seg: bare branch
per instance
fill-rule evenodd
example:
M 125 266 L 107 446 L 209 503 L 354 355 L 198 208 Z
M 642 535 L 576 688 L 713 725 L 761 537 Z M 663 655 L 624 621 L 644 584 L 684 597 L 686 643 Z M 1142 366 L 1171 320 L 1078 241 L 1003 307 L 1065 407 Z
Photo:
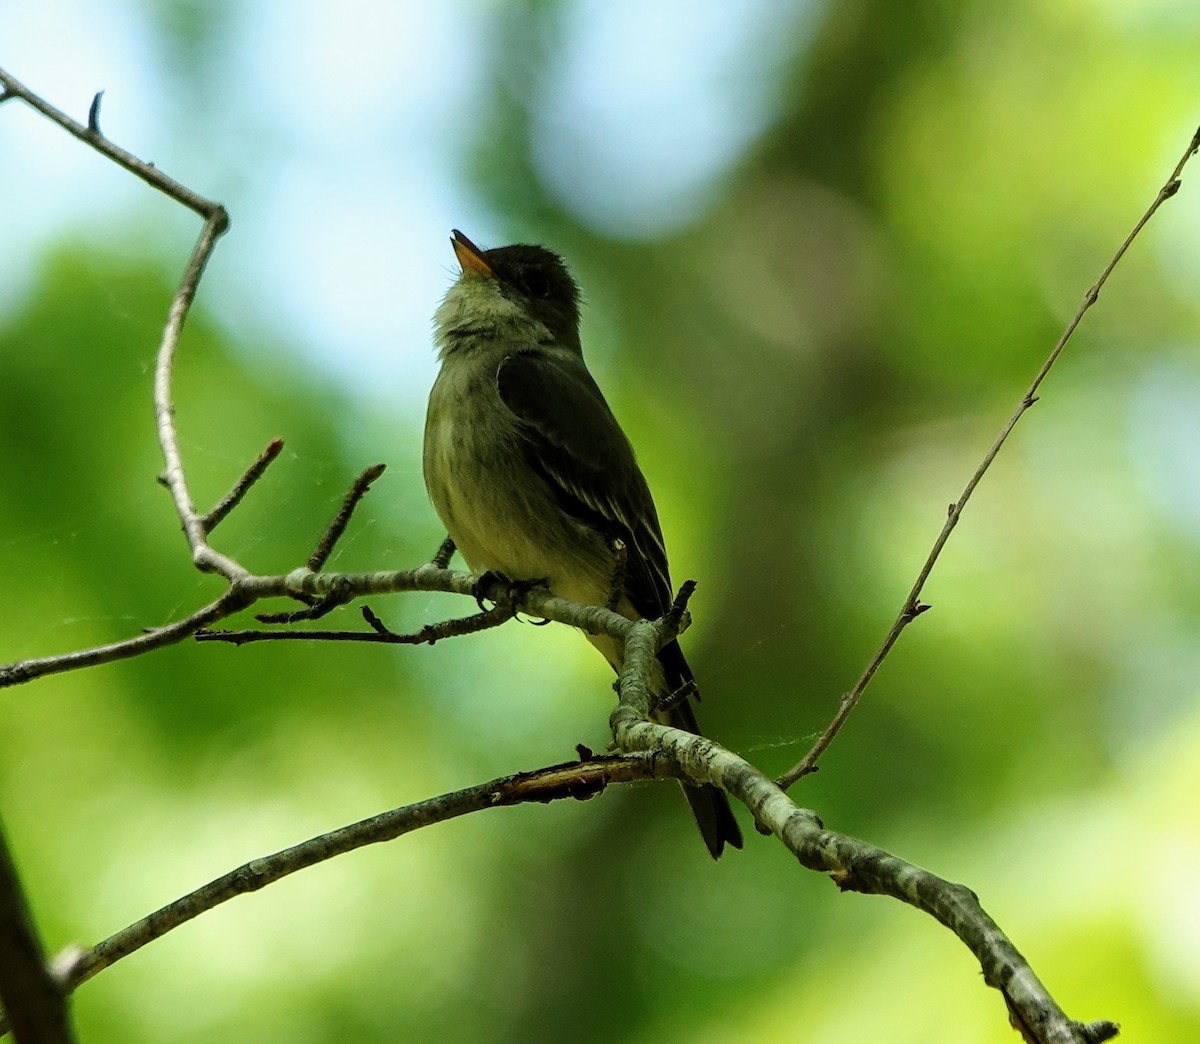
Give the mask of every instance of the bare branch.
M 228 228 L 228 219 L 224 209 L 219 207 L 212 217 L 207 218 L 171 305 L 156 361 L 154 385 L 154 403 L 158 435 L 165 463 L 163 477 L 172 497 L 191 550 L 193 562 L 200 571 L 218 573 L 232 582 L 247 575 L 247 571 L 236 562 L 214 550 L 208 543 L 204 517 L 197 513 L 186 481 L 175 423 L 171 389 L 171 380 L 175 353 L 183 326 L 205 268 L 219 237 Z
M 315 572 L 302 568 L 287 574 L 260 576 L 247 575 L 232 583 L 221 597 L 186 618 L 126 640 L 55 656 L 28 659 L 0 666 L 0 688 L 28 682 L 42 676 L 90 667 L 131 657 L 184 640 L 196 632 L 268 598 L 294 598 L 298 595 L 321 600 L 328 598 L 343 604 L 365 596 L 421 591 L 475 596 L 476 578 L 467 572 L 441 569 L 429 564 L 411 570 L 340 574 Z M 631 621 L 602 607 L 578 605 L 555 596 L 538 586 L 503 604 L 505 609 L 565 624 L 593 634 L 607 634 L 622 641 L 631 626 Z
M 65 130 L 168 196 L 202 216 L 204 225 L 174 297 L 157 356 L 154 385 L 154 402 L 159 439 L 165 462 L 164 483 L 171 493 L 196 566 L 202 571 L 219 573 L 232 581 L 247 574 L 238 563 L 212 549 L 207 542 L 203 518 L 195 510 L 185 478 L 175 425 L 170 386 L 175 349 L 205 268 L 220 236 L 230 227 L 225 207 L 196 193 L 164 174 L 161 170 L 111 143 L 98 132 L 99 94 L 93 99 L 88 126 L 82 125 L 35 94 L 5 71 L 0 69 L 0 81 L 7 95 L 16 96 Z
M 388 630 L 367 607 L 362 607 L 364 616 L 374 629 L 367 631 L 347 631 L 300 629 L 294 630 L 221 630 L 203 629 L 195 633 L 197 641 L 217 641 L 239 645 L 268 641 L 334 641 L 408 645 L 433 644 L 442 639 L 472 634 L 501 625 L 515 617 L 515 612 L 509 605 L 501 605 L 477 614 L 426 625 L 416 632 L 398 633 Z
M 929 607 L 919 602 L 924 586 L 971 496 L 1022 416 L 1037 400 L 1038 390 L 1087 312 L 1096 301 L 1108 279 L 1135 239 L 1161 206 L 1179 190 L 1183 170 L 1190 159 L 1200 148 L 1200 129 L 1198 129 L 1164 185 L 1112 257 L 1093 286 L 1087 291 L 1082 302 L 1020 400 L 1016 408 L 968 481 L 957 501 L 950 506 L 946 520 L 883 643 L 872 658 L 853 688 L 842 697 L 837 713 L 806 755 L 776 781 L 785 790 L 800 778 L 817 770 L 817 763 L 843 726 L 880 666 L 908 624 Z
M 239 895 L 256 891 L 300 870 L 371 844 L 389 841 L 420 828 L 482 810 L 531 802 L 545 803 L 564 799 L 587 800 L 613 784 L 660 777 L 663 773 L 653 757 L 639 754 L 590 758 L 512 775 L 398 808 L 318 836 L 277 853 L 252 860 L 119 931 L 66 964 L 61 989 L 70 991 L 116 962 L 199 915 Z M 0 1014 L 0 1037 L 10 1028 Z
M 401 644 L 406 645 L 433 644 L 442 639 L 472 634 L 501 625 L 516 616 L 516 611 L 510 603 L 502 603 L 479 613 L 425 625 L 418 632 L 406 633 L 393 632 L 365 605 L 360 612 L 372 631 L 268 630 L 232 631 L 206 630 L 196 633 L 197 640 L 230 642 L 237 645 L 263 641 L 291 640 L 350 641 L 384 644 Z
M 102 137 L 99 132 L 77 122 L 30 90 L 4 70 L 0 68 L 0 83 L 5 91 L 0 100 L 19 99 L 71 134 L 159 191 L 193 211 L 208 221 L 215 220 L 221 222 L 218 235 L 228 226 L 228 217 L 221 205 L 198 194 L 168 176 L 152 164 L 147 163 Z
M 0 689 L 28 682 L 44 676 L 92 667 L 101 664 L 131 658 L 165 646 L 175 644 L 189 637 L 199 629 L 239 611 L 248 605 L 245 592 L 231 587 L 224 595 L 189 616 L 159 628 L 152 629 L 132 638 L 91 648 L 53 656 L 32 658 L 0 665 Z
M 323 598 L 315 599 L 301 593 L 292 594 L 293 598 L 306 604 L 306 609 L 257 613 L 254 618 L 263 624 L 286 625 L 303 621 L 310 621 L 322 618 L 348 602 L 348 596 L 335 590 Z

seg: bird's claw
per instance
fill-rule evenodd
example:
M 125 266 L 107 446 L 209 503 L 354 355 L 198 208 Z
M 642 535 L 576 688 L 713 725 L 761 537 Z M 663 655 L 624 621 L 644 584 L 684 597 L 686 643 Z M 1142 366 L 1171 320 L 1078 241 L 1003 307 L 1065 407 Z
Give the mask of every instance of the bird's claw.
M 474 586 L 473 593 L 480 611 L 488 611 L 484 601 L 492 602 L 493 606 L 512 605 L 518 602 L 535 588 L 548 586 L 548 578 L 542 578 L 527 580 L 513 580 L 501 572 L 489 570 L 478 577 Z

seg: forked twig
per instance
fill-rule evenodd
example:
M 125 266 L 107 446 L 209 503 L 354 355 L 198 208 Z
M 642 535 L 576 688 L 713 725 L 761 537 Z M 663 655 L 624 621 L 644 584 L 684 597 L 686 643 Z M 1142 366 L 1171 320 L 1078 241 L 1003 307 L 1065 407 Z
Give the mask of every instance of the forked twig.
M 154 402 L 159 440 L 165 463 L 164 476 L 192 552 L 193 562 L 201 571 L 216 572 L 231 580 L 247 574 L 235 561 L 213 550 L 208 544 L 202 518 L 195 510 L 185 478 L 174 419 L 174 408 L 171 397 L 171 374 L 176 346 L 205 268 L 218 240 L 230 226 L 225 207 L 196 193 L 149 164 L 109 141 L 99 132 L 99 94 L 93 100 L 87 125 L 81 124 L 34 93 L 2 69 L 0 75 L 6 96 L 20 99 L 59 126 L 161 192 L 200 215 L 205 222 L 173 299 L 157 356 L 154 381 Z
M 1109 277 L 1138 235 L 1164 202 L 1174 196 L 1180 186 L 1183 169 L 1200 147 L 1200 129 L 1198 129 L 1171 174 L 1150 205 L 1121 244 L 1083 300 L 1007 421 L 965 486 L 957 501 L 950 505 L 947 518 L 885 639 L 851 690 L 843 695 L 836 714 L 805 756 L 776 781 L 785 790 L 802 777 L 817 770 L 817 763 L 838 734 L 880 666 L 908 624 L 929 607 L 919 601 L 924 586 L 951 534 L 957 525 L 964 508 L 1010 434 L 1027 410 L 1037 401 L 1038 390 L 1088 310 L 1094 305 Z
M 337 513 L 318 541 L 306 564 L 306 568 L 314 572 L 320 571 L 348 525 L 355 510 L 374 482 L 387 467 L 381 463 L 367 468 L 360 474 L 343 500 Z M 259 622 L 271 624 L 289 624 L 302 621 L 319 619 L 347 602 L 351 596 L 336 584 L 324 597 L 318 599 L 299 591 L 293 592 L 292 597 L 306 605 L 306 609 L 269 613 L 260 613 L 255 616 Z M 217 635 L 235 632 L 206 632 L 201 638 L 211 640 Z M 243 636 L 243 641 L 264 640 L 244 637 L 258 632 L 236 632 Z M 320 633 L 333 634 L 338 632 L 310 632 L 310 636 Z

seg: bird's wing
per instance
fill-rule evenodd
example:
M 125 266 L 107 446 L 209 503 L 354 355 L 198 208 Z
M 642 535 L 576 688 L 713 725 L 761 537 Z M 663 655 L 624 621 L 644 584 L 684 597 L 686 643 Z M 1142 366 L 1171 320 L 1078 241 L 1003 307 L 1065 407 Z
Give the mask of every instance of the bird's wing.
M 582 361 L 531 349 L 508 355 L 497 368 L 496 385 L 501 399 L 519 421 L 530 466 L 546 481 L 564 510 L 610 539 L 617 537 L 626 542 L 625 591 L 634 608 L 643 616 L 658 617 L 670 606 L 672 595 L 667 558 L 655 506 L 631 446 Z

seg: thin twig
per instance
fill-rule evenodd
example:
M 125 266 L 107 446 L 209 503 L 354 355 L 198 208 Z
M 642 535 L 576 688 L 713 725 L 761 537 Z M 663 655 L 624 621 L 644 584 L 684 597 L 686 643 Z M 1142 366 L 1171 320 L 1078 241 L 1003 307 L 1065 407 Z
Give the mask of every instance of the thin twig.
M 266 612 L 255 614 L 255 619 L 261 623 L 275 625 L 288 625 L 299 622 L 316 620 L 322 618 L 334 610 L 346 604 L 350 598 L 341 592 L 335 591 L 318 600 L 301 593 L 297 593 L 291 596 L 306 604 L 307 608 L 299 610 L 292 610 L 273 612 Z
M 104 90 L 99 90 L 94 96 L 88 114 L 87 128 L 90 133 L 97 137 L 103 137 L 99 123 L 100 113 Z
M 191 636 L 198 630 L 244 609 L 253 599 L 246 591 L 232 587 L 219 598 L 186 617 L 127 639 L 90 648 L 51 656 L 31 658 L 0 665 L 0 689 L 28 682 L 44 676 L 88 668 L 102 664 L 135 657 L 159 648 L 178 643 Z
M 307 563 L 309 569 L 319 571 L 324 565 L 337 542 L 344 532 L 357 506 L 369 490 L 372 484 L 386 470 L 386 464 L 380 463 L 365 469 L 359 476 L 346 496 L 337 514 L 317 544 Z
M 661 636 L 662 644 L 668 644 L 676 638 L 686 629 L 690 619 L 687 607 L 698 585 L 696 581 L 690 579 L 683 582 L 673 600 L 672 604 L 662 618 L 661 623 Z
M 517 615 L 516 610 L 508 603 L 464 617 L 452 618 L 436 623 L 424 625 L 419 631 L 405 634 L 391 631 L 366 605 L 361 610 L 364 620 L 372 627 L 373 632 L 386 637 L 397 644 L 434 644 L 441 639 L 464 636 L 500 626 Z
M 163 474 L 191 549 L 193 562 L 200 571 L 218 573 L 231 582 L 247 575 L 247 571 L 238 563 L 213 549 L 208 543 L 203 517 L 197 513 L 186 480 L 175 422 L 171 386 L 174 358 L 181 332 L 205 268 L 219 238 L 228 227 L 227 213 L 218 205 L 212 216 L 207 218 L 172 302 L 156 360 L 154 384 L 154 403 L 158 436 L 165 463 Z
M 919 599 L 925 584 L 958 522 L 967 503 L 1018 422 L 1036 401 L 1039 388 L 1089 309 L 1095 304 L 1104 285 L 1135 239 L 1164 202 L 1176 194 L 1180 186 L 1183 169 L 1200 147 L 1200 129 L 1198 129 L 1171 174 L 1150 205 L 1121 244 L 1096 281 L 1091 287 L 1009 418 L 967 483 L 957 501 L 950 506 L 946 520 L 883 643 L 872 658 L 853 688 L 842 697 L 837 712 L 825 730 L 802 759 L 776 781 L 785 790 L 802 777 L 816 771 L 818 761 L 840 731 L 880 666 L 908 624 L 928 608 Z
M 271 463 L 277 458 L 284 446 L 282 438 L 274 438 L 255 461 L 249 467 L 225 496 L 207 513 L 199 518 L 205 533 L 210 535 L 219 523 L 238 505 L 249 490 L 262 476 Z
M 515 611 L 509 605 L 499 605 L 491 609 L 465 617 L 451 619 L 426 625 L 414 633 L 397 633 L 386 629 L 372 613 L 368 620 L 374 628 L 370 631 L 348 631 L 303 629 L 283 630 L 233 630 L 201 629 L 194 634 L 196 641 L 216 641 L 239 645 L 270 641 L 326 641 L 408 645 L 433 644 L 442 639 L 472 634 L 501 625 L 515 617 Z M 364 616 L 371 611 L 363 607 Z M 263 621 L 267 613 L 257 617 Z M 264 620 L 269 623 L 280 621 Z
M 363 605 L 360 610 L 365 622 L 377 633 L 386 634 L 393 633 L 371 609 L 368 605 Z
M 82 141 L 153 187 L 208 220 L 220 217 L 228 225 L 228 219 L 221 205 L 202 196 L 173 179 L 152 164 L 143 161 L 70 117 L 30 90 L 4 70 L 0 68 L 0 82 L 6 90 L 2 100 L 18 98 L 78 139 Z
M 343 500 L 337 513 L 319 540 L 306 565 L 307 569 L 316 572 L 322 568 L 337 542 L 343 534 L 357 506 L 369 490 L 372 484 L 387 468 L 383 463 L 368 467 L 360 474 Z M 353 596 L 339 586 L 334 586 L 325 596 L 319 599 L 300 591 L 291 591 L 291 597 L 305 604 L 306 609 L 256 614 L 258 622 L 270 624 L 288 624 L 319 619 L 348 601 Z M 203 637 L 211 638 L 211 634 Z

